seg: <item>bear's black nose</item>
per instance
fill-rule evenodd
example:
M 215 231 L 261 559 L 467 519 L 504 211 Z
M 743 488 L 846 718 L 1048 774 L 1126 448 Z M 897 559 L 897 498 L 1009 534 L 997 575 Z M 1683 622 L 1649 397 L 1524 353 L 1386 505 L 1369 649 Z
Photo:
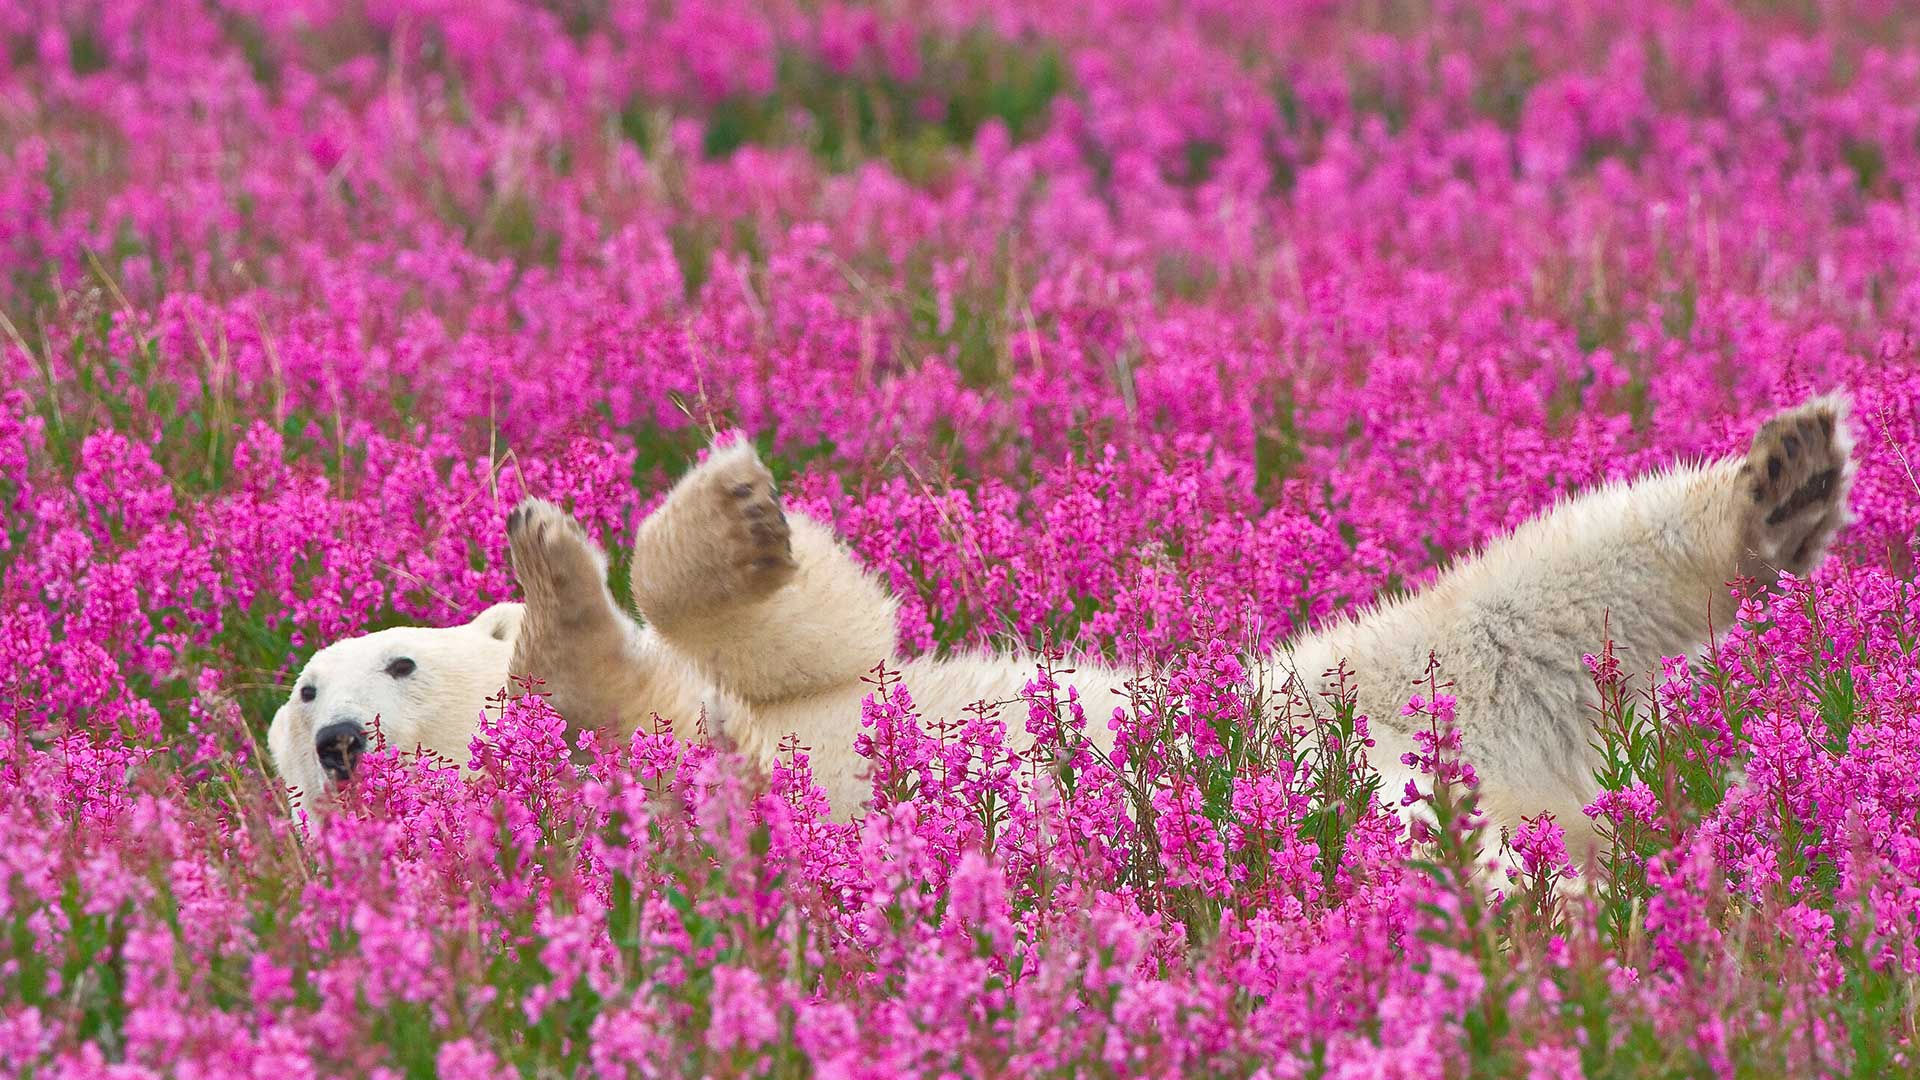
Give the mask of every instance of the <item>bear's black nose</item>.
M 366 738 L 359 724 L 352 721 L 336 721 L 318 729 L 315 738 L 316 755 L 327 774 L 335 783 L 345 783 L 350 780 L 357 762 L 367 746 Z

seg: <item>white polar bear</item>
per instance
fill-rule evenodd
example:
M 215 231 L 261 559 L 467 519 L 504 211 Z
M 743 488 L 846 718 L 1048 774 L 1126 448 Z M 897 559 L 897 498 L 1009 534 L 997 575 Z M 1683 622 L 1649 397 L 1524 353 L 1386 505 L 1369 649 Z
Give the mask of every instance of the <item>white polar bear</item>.
M 1746 455 L 1612 484 L 1562 503 L 1450 570 L 1421 592 L 1380 605 L 1288 643 L 1251 665 L 1259 687 L 1315 701 L 1342 660 L 1357 679 L 1358 712 L 1369 717 L 1385 797 L 1415 778 L 1400 758 L 1415 746 L 1403 708 L 1436 655 L 1458 701 L 1457 722 L 1481 782 L 1481 805 L 1496 826 L 1551 811 L 1576 852 L 1597 842 L 1581 809 L 1596 793 L 1590 721 L 1594 690 L 1580 659 L 1610 636 L 1617 651 L 1644 670 L 1662 656 L 1693 655 L 1734 620 L 1729 580 L 1808 572 L 1844 520 L 1853 467 L 1844 398 L 1835 394 L 1779 414 L 1764 424 Z M 636 623 L 608 591 L 605 558 L 571 517 L 545 501 L 527 499 L 508 518 L 509 547 L 526 602 L 509 662 L 488 648 L 491 676 L 445 683 L 460 700 L 393 697 L 380 715 L 389 744 L 461 747 L 473 735 L 483 699 L 514 673 L 538 677 L 571 728 L 631 733 L 659 714 L 685 733 L 698 722 L 752 758 L 769 764 L 789 737 L 810 748 L 814 772 L 838 818 L 852 817 L 869 794 L 864 761 L 852 749 L 868 675 L 883 660 L 898 671 L 926 720 L 958 719 L 971 704 L 1015 702 L 1036 668 L 1019 656 L 897 657 L 894 597 L 853 559 L 826 525 L 781 510 L 769 473 L 745 444 L 718 451 L 684 477 L 638 531 L 631 576 Z M 282 777 L 304 789 L 335 759 L 316 739 L 357 714 L 329 712 L 317 699 L 283 708 L 287 734 L 270 741 Z M 1085 701 L 1089 739 L 1103 752 L 1113 744 L 1104 719 L 1132 701 L 1124 686 L 1140 674 L 1081 661 L 1066 679 Z M 301 676 L 297 700 L 324 656 L 346 647 L 360 666 L 345 679 L 387 680 L 371 636 L 325 649 Z M 373 703 L 379 695 L 358 686 L 337 691 Z M 1014 723 L 1008 741 L 1024 750 L 1025 725 Z

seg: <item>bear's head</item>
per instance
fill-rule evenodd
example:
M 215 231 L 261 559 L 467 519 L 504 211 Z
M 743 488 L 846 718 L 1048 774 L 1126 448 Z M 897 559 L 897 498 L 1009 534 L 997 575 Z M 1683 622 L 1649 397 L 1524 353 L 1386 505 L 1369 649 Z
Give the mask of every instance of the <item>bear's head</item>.
M 317 651 L 300 673 L 287 703 L 279 708 L 268 730 L 268 747 L 276 772 L 294 791 L 298 805 L 317 810 L 331 786 L 350 783 L 360 756 L 377 740 L 400 751 L 428 750 L 464 765 L 485 704 L 504 687 L 525 607 L 517 603 L 501 603 L 487 609 L 468 624 L 448 628 L 397 627 L 337 642 Z

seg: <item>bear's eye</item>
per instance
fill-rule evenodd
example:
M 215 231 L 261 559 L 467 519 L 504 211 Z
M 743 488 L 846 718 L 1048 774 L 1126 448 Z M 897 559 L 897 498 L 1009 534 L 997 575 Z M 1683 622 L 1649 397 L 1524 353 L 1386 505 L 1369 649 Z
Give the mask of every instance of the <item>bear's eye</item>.
M 387 675 L 393 678 L 403 678 L 413 673 L 417 666 L 412 659 L 403 657 L 390 661 L 385 670 Z
M 305 685 L 300 688 L 299 693 L 300 701 L 309 703 L 315 700 L 317 693 L 316 687 L 312 685 Z

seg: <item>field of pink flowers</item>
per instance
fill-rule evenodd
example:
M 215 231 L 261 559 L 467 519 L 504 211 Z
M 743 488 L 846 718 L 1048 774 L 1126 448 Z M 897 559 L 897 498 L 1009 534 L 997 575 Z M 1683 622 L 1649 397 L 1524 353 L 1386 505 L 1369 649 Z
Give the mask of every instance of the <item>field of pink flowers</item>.
M 31 1076 L 1359 1076 L 1920 1075 L 1920 480 L 1920 23 L 1889 0 L 1506 0 L 1096 0 L 469 0 L 39 0 L 0 8 L 0 1071 Z M 705 745 L 646 733 L 576 777 L 543 704 L 501 709 L 465 778 L 447 764 L 374 753 L 341 815 L 297 828 L 262 756 L 264 725 L 313 648 L 382 625 L 455 622 L 514 594 L 502 520 L 523 492 L 561 500 L 614 550 L 716 430 L 753 437 L 798 507 L 831 519 L 900 593 L 911 647 L 1076 643 L 1164 674 L 1141 709 L 1145 750 L 1050 781 L 996 747 L 1008 727 L 1092 724 L 1037 676 L 1025 708 L 933 726 L 895 685 L 866 706 L 877 809 L 858 826 L 830 824 L 798 754 L 766 781 Z M 1459 829 L 1412 847 L 1356 769 L 1359 717 L 1330 700 L 1331 721 L 1253 713 L 1236 654 L 1408 586 L 1581 485 L 1743 445 L 1766 412 L 1833 386 L 1851 390 L 1860 440 L 1854 522 L 1817 575 L 1751 601 L 1709 661 L 1618 655 L 1592 643 L 1608 792 L 1590 811 L 1618 841 L 1601 865 L 1570 868 L 1550 822 L 1512 837 L 1529 874 L 1510 897 L 1480 892 Z

